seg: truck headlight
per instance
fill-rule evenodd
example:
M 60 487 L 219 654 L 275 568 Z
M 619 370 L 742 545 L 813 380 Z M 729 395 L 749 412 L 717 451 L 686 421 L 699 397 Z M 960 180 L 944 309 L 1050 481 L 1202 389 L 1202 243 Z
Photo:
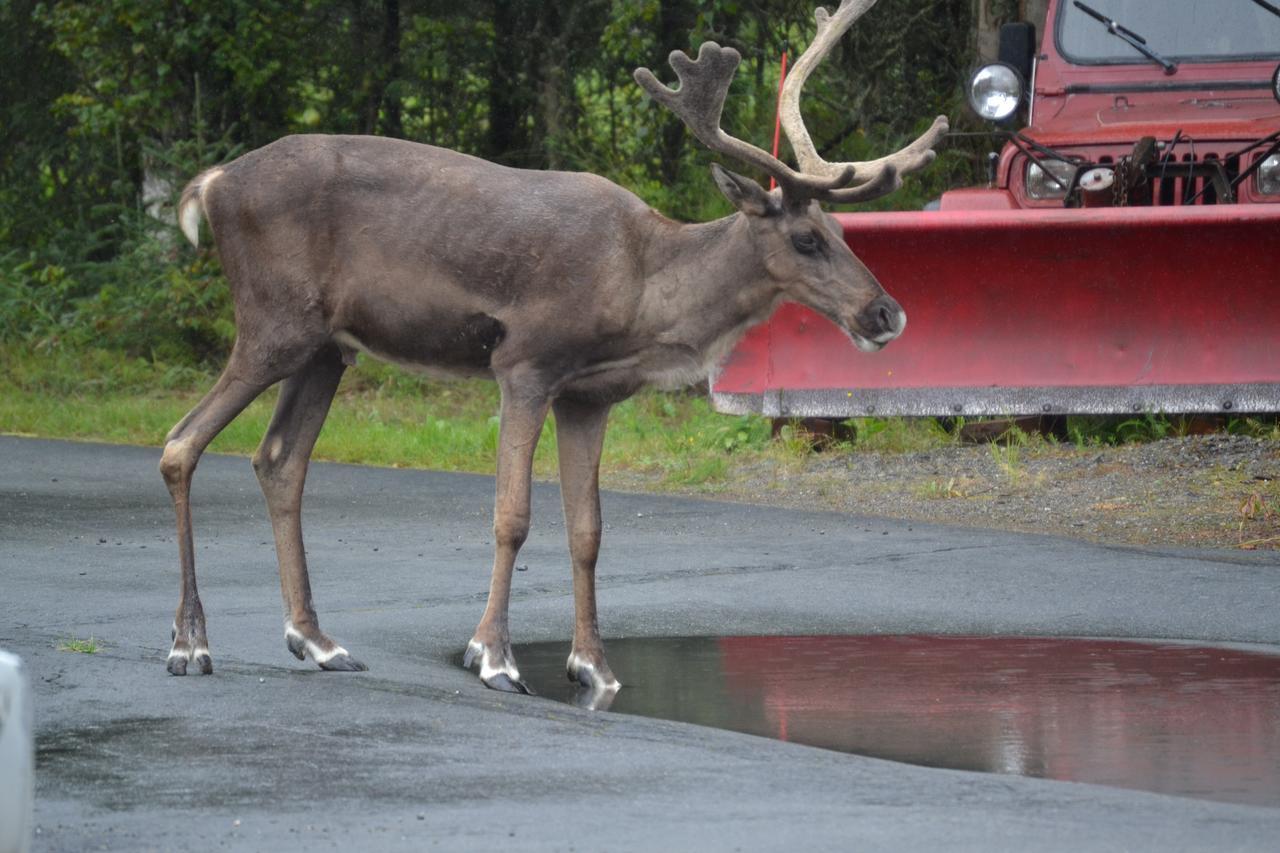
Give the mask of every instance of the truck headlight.
M 1278 102 L 1280 99 L 1280 66 L 1279 64 L 1273 73 L 1271 81 L 1272 85 L 1272 92 Z
M 1280 195 L 1280 154 L 1274 154 L 1265 159 L 1257 171 L 1257 191 L 1263 195 Z
M 1001 122 L 1013 116 L 1017 110 L 1023 96 L 1023 84 L 1018 72 L 1010 66 L 1002 63 L 994 63 L 979 68 L 972 76 L 968 90 L 968 101 L 970 106 L 979 117 L 992 121 Z
M 1028 163 L 1025 182 L 1028 196 L 1036 200 L 1064 199 L 1071 184 L 1077 167 L 1072 163 L 1059 160 L 1046 159 L 1039 163 L 1032 161 Z

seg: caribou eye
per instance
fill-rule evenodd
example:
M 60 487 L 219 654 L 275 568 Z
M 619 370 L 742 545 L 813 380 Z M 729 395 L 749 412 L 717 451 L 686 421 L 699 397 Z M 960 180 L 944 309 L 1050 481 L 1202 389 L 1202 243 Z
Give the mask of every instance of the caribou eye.
M 814 232 L 794 233 L 791 238 L 794 248 L 799 252 L 803 254 L 816 254 L 821 250 L 822 246 L 821 238 Z

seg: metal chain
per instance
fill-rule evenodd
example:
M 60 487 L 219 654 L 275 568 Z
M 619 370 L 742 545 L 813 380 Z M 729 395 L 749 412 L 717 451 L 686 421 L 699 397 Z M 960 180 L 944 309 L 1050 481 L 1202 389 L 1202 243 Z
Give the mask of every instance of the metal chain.
M 1113 205 L 1119 207 L 1127 206 L 1129 189 L 1129 159 L 1121 157 L 1115 164 L 1113 180 Z

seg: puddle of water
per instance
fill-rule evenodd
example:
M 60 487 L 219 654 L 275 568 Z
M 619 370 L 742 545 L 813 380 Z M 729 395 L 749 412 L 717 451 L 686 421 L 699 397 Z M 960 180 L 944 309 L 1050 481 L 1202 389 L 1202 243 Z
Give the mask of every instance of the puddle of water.
M 612 700 L 611 711 L 701 724 L 912 764 L 1077 781 L 1238 803 L 1280 806 L 1280 655 L 1212 647 L 1105 640 L 899 636 L 616 639 L 608 643 L 609 662 L 625 686 Z M 539 694 L 582 705 L 587 698 L 563 674 L 567 643 L 538 643 L 514 649 L 522 674 Z

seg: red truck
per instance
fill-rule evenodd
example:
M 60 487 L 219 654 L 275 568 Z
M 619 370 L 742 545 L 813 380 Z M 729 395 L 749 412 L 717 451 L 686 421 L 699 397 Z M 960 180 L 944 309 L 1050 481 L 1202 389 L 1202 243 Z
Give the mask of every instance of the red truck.
M 711 385 L 719 412 L 786 417 L 842 418 L 871 415 L 998 415 L 1280 411 L 1280 6 L 1267 0 L 1050 0 L 1039 50 L 1031 24 L 1009 24 L 1000 33 L 1000 61 L 978 68 L 969 83 L 969 104 L 1004 144 L 991 158 L 988 186 L 951 190 L 927 211 L 839 214 L 848 244 L 906 309 L 909 320 L 903 335 L 881 353 L 863 355 L 828 321 L 796 305 L 784 305 L 767 324 L 754 328 L 722 364 Z

